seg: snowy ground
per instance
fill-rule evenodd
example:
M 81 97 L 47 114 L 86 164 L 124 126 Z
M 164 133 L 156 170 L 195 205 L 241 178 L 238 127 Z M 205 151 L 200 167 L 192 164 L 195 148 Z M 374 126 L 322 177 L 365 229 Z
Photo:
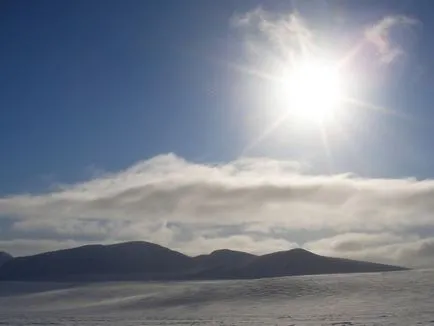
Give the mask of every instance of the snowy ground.
M 88 284 L 7 283 L 0 283 L 0 325 L 219 325 L 406 325 L 434 325 L 434 271 L 410 271 L 388 273 L 294 277 L 245 281 L 229 281 L 162 283 L 110 283 Z

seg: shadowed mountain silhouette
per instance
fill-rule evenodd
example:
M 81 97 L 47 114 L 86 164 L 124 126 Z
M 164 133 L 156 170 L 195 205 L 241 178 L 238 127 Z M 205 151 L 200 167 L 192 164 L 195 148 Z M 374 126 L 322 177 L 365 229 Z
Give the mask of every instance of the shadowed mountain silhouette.
M 405 268 L 394 266 L 347 259 L 327 257 L 318 255 L 303 249 L 298 248 L 287 251 L 277 252 L 261 256 L 247 264 L 233 271 L 229 277 L 246 278 L 260 278 L 299 275 L 331 274 L 340 273 L 355 273 L 374 272 L 389 271 L 404 270 Z
M 106 280 L 123 279 L 127 277 L 143 279 L 156 279 L 172 278 L 171 274 L 187 269 L 192 267 L 191 257 L 155 244 L 146 242 L 128 242 L 111 245 L 88 245 L 76 248 L 49 252 L 27 257 L 18 257 L 5 263 L 0 269 L 0 279 L 17 280 Z
M 233 269 L 243 265 L 258 257 L 252 254 L 243 252 L 226 249 L 221 249 L 212 252 L 211 254 L 206 254 L 194 257 L 196 268 L 194 275 L 198 278 L 209 278 L 213 275 L 218 278 L 218 276 L 226 273 L 230 273 Z
M 219 267 L 225 265 L 241 264 L 251 260 L 258 256 L 244 252 L 225 249 L 221 249 L 212 252 L 211 254 L 206 254 L 194 257 L 194 259 L 198 265 L 202 265 L 205 267 Z
M 195 257 L 190 257 L 183 254 L 149 242 L 128 242 L 111 245 L 89 245 L 76 248 L 49 252 L 31 256 L 14 258 L 4 263 L 0 268 L 0 280 L 41 281 L 96 281 L 119 280 L 185 280 L 208 279 L 232 279 L 255 278 L 336 273 L 355 273 L 404 270 L 405 268 L 394 266 L 345 259 L 320 256 L 303 249 L 295 249 L 257 256 L 243 252 L 224 249 L 215 251 L 208 255 L 202 255 Z
M 13 258 L 11 255 L 5 252 L 1 252 L 0 250 L 0 266 L 1 266 L 5 263 Z

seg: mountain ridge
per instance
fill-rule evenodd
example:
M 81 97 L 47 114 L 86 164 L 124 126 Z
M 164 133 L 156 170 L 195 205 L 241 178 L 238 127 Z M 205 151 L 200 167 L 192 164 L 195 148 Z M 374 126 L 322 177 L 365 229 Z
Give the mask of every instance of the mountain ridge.
M 13 259 L 13 256 L 6 252 L 2 251 L 0 251 L 0 267 L 5 263 L 10 260 Z
M 407 270 L 403 267 L 368 262 L 322 256 L 300 248 L 291 249 L 286 251 L 279 251 L 264 255 L 254 255 L 249 253 L 227 249 L 220 249 L 207 254 L 191 257 L 181 253 L 153 243 L 142 241 L 134 241 L 107 245 L 95 244 L 47 252 L 34 255 L 8 259 L 0 267 L 0 281 L 87 281 L 130 280 L 188 280 L 221 279 L 246 279 L 302 275 L 377 272 Z

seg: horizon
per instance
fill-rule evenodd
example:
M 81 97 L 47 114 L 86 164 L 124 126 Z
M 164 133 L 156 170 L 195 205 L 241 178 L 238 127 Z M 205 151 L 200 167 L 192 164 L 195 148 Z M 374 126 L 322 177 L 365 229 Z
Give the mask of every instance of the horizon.
M 145 240 L 193 256 L 223 248 L 258 254 L 302 248 L 322 255 L 411 267 L 434 267 L 434 172 L 432 88 L 434 44 L 429 37 L 434 28 L 430 13 L 434 8 L 430 1 L 300 1 L 193 1 L 181 3 L 127 0 L 58 2 L 50 0 L 27 2 L 7 0 L 0 5 L 0 52 L 4 55 L 0 65 L 0 111 L 0 149 L 2 156 L 0 174 L 0 249 L 17 257 L 79 246 L 88 243 L 114 243 Z

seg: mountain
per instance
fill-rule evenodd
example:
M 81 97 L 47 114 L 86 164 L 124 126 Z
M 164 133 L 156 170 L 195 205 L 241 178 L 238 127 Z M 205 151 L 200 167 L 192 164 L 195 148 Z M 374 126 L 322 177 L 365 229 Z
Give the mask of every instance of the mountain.
M 206 254 L 194 257 L 193 259 L 195 262 L 195 268 L 194 272 L 190 272 L 190 275 L 194 275 L 194 278 L 212 278 L 213 274 L 218 279 L 220 275 L 224 275 L 226 273 L 230 273 L 233 269 L 241 266 L 254 260 L 258 256 L 244 252 L 225 249 L 215 251 L 210 254 Z
M 302 275 L 329 274 L 342 273 L 354 273 L 377 272 L 402 270 L 405 268 L 394 266 L 346 259 L 321 256 L 303 249 L 298 248 L 287 251 L 277 252 L 261 256 L 237 269 L 233 270 L 228 277 L 233 278 L 261 278 L 287 276 Z
M 206 254 L 198 256 L 193 258 L 198 265 L 206 268 L 210 268 L 210 267 L 214 268 L 224 266 L 232 266 L 235 264 L 241 264 L 252 260 L 258 256 L 251 254 L 243 252 L 226 249 L 222 249 L 214 251 L 210 254 Z
M 49 252 L 27 257 L 19 257 L 5 263 L 0 269 L 0 279 L 15 280 L 47 280 L 51 281 L 66 280 L 110 280 L 136 278 L 148 280 L 156 279 L 171 279 L 177 277 L 177 271 L 192 268 L 192 258 L 158 245 L 146 242 L 128 242 L 119 244 L 107 245 L 89 245 L 76 248 Z
M 12 259 L 14 258 L 9 254 L 5 252 L 1 252 L 0 250 L 0 266 L 1 266 L 8 261 Z
M 191 257 L 158 245 L 147 242 L 128 242 L 111 245 L 89 245 L 76 248 L 49 252 L 31 256 L 14 258 L 7 261 L 0 267 L 0 280 L 39 281 L 96 281 L 119 280 L 188 280 L 211 279 L 235 279 L 254 278 L 337 273 L 355 273 L 404 270 L 405 268 L 400 267 L 317 255 L 303 249 L 294 249 L 261 256 L 257 256 L 243 252 L 224 249 L 215 251 L 210 254 Z

